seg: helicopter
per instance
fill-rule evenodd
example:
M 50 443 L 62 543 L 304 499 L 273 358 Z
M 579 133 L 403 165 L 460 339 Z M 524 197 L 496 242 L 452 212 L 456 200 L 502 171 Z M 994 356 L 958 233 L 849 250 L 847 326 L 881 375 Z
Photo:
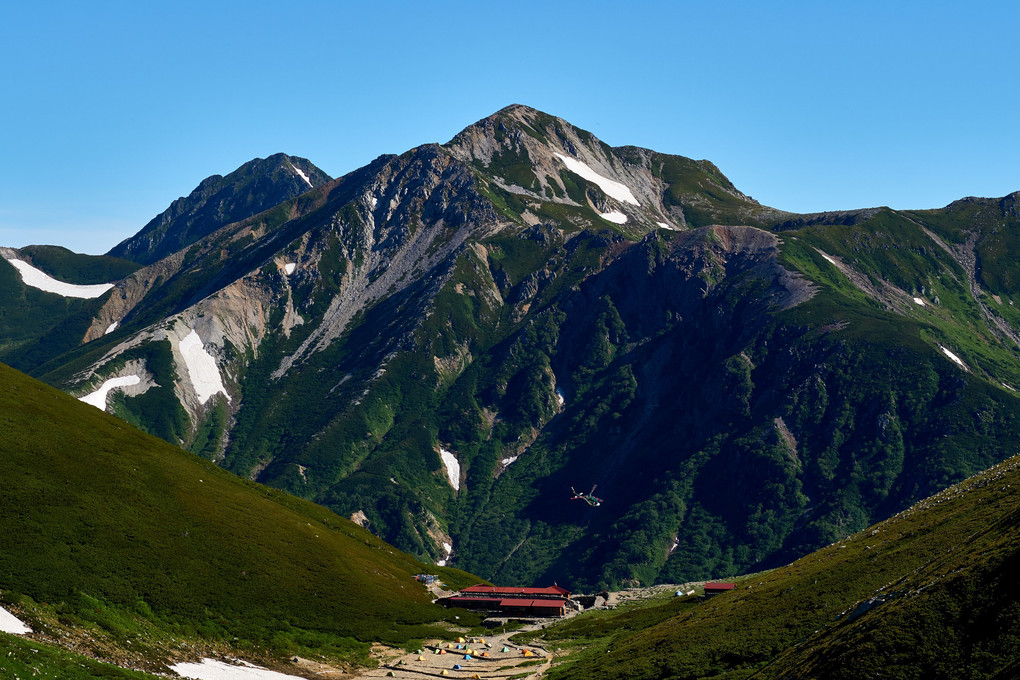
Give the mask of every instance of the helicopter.
M 598 507 L 601 505 L 602 499 L 594 496 L 594 491 L 597 485 L 593 485 L 592 490 L 587 494 L 578 493 L 572 486 L 571 489 L 573 495 L 570 500 L 582 500 L 589 504 L 592 507 Z

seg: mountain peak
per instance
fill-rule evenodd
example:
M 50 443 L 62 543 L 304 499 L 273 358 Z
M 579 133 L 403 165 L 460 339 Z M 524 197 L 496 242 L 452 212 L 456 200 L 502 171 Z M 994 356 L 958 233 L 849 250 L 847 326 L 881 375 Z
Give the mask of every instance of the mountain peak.
M 193 243 L 223 226 L 245 219 L 328 182 L 332 178 L 306 159 L 279 152 L 266 158 L 256 158 L 243 164 L 227 176 L 213 175 L 203 180 L 188 196 L 177 199 L 163 212 L 148 223 L 136 234 L 111 249 L 108 254 L 143 264 L 150 264 Z

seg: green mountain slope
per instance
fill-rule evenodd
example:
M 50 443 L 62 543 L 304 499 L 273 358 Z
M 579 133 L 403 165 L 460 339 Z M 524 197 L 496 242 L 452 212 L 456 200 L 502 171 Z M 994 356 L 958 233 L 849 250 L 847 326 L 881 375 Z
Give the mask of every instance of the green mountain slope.
M 613 148 L 562 119 L 513 105 L 465 129 L 446 145 L 429 144 L 388 157 L 212 233 L 124 280 L 93 317 L 88 344 L 32 368 L 33 374 L 80 396 L 115 378 L 135 380 L 137 388 L 111 391 L 105 407 L 124 419 L 236 472 L 327 506 L 422 559 L 446 560 L 502 583 L 557 581 L 579 589 L 694 578 L 779 565 L 892 514 L 1020 450 L 1016 426 L 1020 410 L 1020 323 L 1005 283 L 1016 264 L 1000 257 L 995 280 L 981 277 L 1001 236 L 1020 229 L 1007 199 L 966 201 L 939 211 L 866 210 L 798 216 L 761 205 L 739 191 L 712 163 L 631 147 Z M 217 389 L 201 392 L 186 358 L 197 338 L 209 360 L 204 370 Z M 594 485 L 605 502 L 598 508 L 570 501 L 571 487 L 586 491 Z
M 543 633 L 549 643 L 584 646 L 547 675 L 554 678 L 875 678 L 1015 678 L 1020 647 L 1020 594 L 1014 581 L 1020 549 L 1020 459 L 1013 458 L 878 524 L 776 570 L 739 580 L 734 591 L 705 600 L 695 597 L 675 598 L 653 608 L 585 615 Z
M 59 281 L 82 285 L 112 283 L 120 280 L 140 268 L 137 264 L 113 257 L 82 255 L 57 246 L 29 246 L 16 250 L 7 248 L 0 264 L 0 361 L 27 370 L 37 367 L 52 357 L 64 354 L 79 347 L 93 324 L 94 317 L 112 292 L 94 299 L 66 297 L 26 285 L 17 269 L 6 260 L 10 258 L 20 259 Z
M 157 648 L 163 653 L 189 642 L 217 645 L 271 660 L 303 649 L 332 658 L 356 658 L 371 640 L 398 642 L 428 634 L 447 612 L 430 604 L 430 595 L 410 577 L 424 567 L 358 527 L 320 507 L 237 478 L 219 468 L 130 427 L 123 422 L 6 367 L 0 366 L 0 534 L 5 544 L 0 552 L 0 589 L 3 599 L 27 613 L 31 627 L 57 639 L 81 629 L 94 630 L 112 650 Z

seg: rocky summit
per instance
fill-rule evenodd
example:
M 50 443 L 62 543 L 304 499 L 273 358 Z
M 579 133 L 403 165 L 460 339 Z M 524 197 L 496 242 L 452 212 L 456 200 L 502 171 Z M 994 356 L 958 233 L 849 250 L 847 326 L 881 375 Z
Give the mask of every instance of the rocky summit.
M 307 161 L 280 154 L 203 183 L 98 263 L 87 261 L 114 286 L 95 299 L 72 303 L 28 285 L 13 267 L 0 264 L 0 305 L 27 310 L 49 305 L 52 324 L 25 330 L 19 347 L 0 348 L 18 367 L 229 470 L 327 506 L 416 556 L 460 567 L 498 583 L 558 582 L 578 589 L 688 580 L 776 566 L 895 514 L 918 500 L 1016 453 L 1020 369 L 1016 198 L 964 200 L 935 210 L 898 211 L 885 208 L 801 216 L 764 206 L 741 192 L 712 163 L 635 147 L 611 147 L 560 118 L 513 105 L 465 129 L 448 143 L 423 145 L 331 180 Z M 85 263 L 24 251 L 4 253 L 63 281 L 80 275 Z

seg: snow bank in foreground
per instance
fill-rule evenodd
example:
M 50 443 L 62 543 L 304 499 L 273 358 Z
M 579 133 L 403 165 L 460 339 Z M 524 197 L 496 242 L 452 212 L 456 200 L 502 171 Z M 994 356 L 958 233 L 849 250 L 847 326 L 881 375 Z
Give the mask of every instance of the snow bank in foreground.
M 180 350 L 186 364 L 186 368 L 199 401 L 204 405 L 214 394 L 223 393 L 229 402 L 231 399 L 224 386 L 215 360 L 205 349 L 195 329 L 191 331 L 180 343 Z
M 607 195 L 617 200 L 635 205 L 640 205 L 633 195 L 628 187 L 620 183 L 598 174 L 586 164 L 578 160 L 558 153 L 554 154 L 563 161 L 568 170 L 595 184 Z
M 140 377 L 136 375 L 129 375 L 106 380 L 97 390 L 78 399 L 82 401 L 102 410 L 106 410 L 106 404 L 108 393 L 113 389 L 140 384 Z
M 605 213 L 600 213 L 600 217 L 614 223 L 619 224 L 623 224 L 627 222 L 627 216 L 621 212 L 617 211 L 612 211 Z
M 25 285 L 49 292 L 55 293 L 65 297 L 84 298 L 97 298 L 115 286 L 110 283 L 87 285 L 80 285 L 63 282 L 53 278 L 24 261 L 17 259 L 9 259 L 10 263 L 17 268 Z
M 454 489 L 459 491 L 460 485 L 460 464 L 456 457 L 449 451 L 440 446 L 440 455 L 447 475 L 450 483 Z
M 196 680 L 303 680 L 302 678 L 273 671 L 242 662 L 245 665 L 239 666 L 226 663 L 206 658 L 200 663 L 180 663 L 170 666 L 171 670 L 186 678 L 192 678 Z
M 0 607 L 0 631 L 11 634 L 22 635 L 32 632 L 32 630 L 12 614 L 2 607 Z
M 951 360 L 965 370 L 969 370 L 964 362 L 956 355 L 948 349 L 940 345 L 939 346 L 940 350 Z

